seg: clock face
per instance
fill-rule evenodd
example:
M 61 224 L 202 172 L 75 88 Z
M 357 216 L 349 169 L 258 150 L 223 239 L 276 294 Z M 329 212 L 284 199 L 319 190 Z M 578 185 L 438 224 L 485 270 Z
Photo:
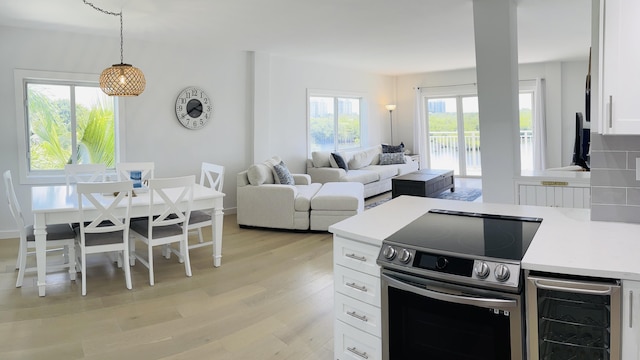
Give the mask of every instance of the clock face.
M 210 97 L 201 89 L 196 87 L 189 87 L 182 91 L 177 98 L 175 107 L 176 111 L 176 116 L 182 125 L 189 129 L 202 129 L 210 120 L 213 107 Z

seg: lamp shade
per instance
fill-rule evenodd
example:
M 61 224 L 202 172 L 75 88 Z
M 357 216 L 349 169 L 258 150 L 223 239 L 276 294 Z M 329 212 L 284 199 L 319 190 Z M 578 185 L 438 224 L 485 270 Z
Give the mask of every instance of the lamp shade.
M 396 109 L 396 105 L 394 104 L 389 104 L 385 106 L 387 110 L 392 111 Z
M 110 96 L 137 96 L 144 91 L 146 84 L 146 80 L 141 70 L 129 64 L 119 63 L 121 64 L 115 64 L 103 71 L 100 76 L 100 87 L 103 92 Z

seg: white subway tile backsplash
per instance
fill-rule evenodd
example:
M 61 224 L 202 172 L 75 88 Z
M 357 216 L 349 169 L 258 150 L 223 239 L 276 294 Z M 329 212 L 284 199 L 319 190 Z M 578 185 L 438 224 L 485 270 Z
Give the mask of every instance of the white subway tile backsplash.
M 640 182 L 638 173 L 640 165 L 640 141 L 640 136 L 604 136 L 592 132 L 591 137 L 591 184 L 592 195 L 591 216 L 592 220 L 640 223 Z

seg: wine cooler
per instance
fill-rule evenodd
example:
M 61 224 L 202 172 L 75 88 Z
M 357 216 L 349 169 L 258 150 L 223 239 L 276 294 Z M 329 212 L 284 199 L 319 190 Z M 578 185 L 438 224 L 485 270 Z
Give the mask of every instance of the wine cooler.
M 527 283 L 526 287 L 528 327 L 528 352 L 530 360 L 621 360 L 621 328 L 620 324 L 621 308 L 621 289 L 619 280 L 596 278 L 563 276 L 554 274 L 531 272 L 527 274 Z

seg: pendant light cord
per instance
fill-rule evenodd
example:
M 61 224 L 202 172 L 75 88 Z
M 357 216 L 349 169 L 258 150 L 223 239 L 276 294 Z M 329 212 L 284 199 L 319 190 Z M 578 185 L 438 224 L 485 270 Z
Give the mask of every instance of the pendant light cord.
M 107 11 L 98 7 L 92 3 L 87 1 L 88 0 L 83 0 L 84 4 L 88 5 L 96 10 L 108 15 L 117 16 L 119 16 L 120 20 L 120 46 L 121 64 L 123 64 L 123 18 L 122 11 L 118 13 Z

